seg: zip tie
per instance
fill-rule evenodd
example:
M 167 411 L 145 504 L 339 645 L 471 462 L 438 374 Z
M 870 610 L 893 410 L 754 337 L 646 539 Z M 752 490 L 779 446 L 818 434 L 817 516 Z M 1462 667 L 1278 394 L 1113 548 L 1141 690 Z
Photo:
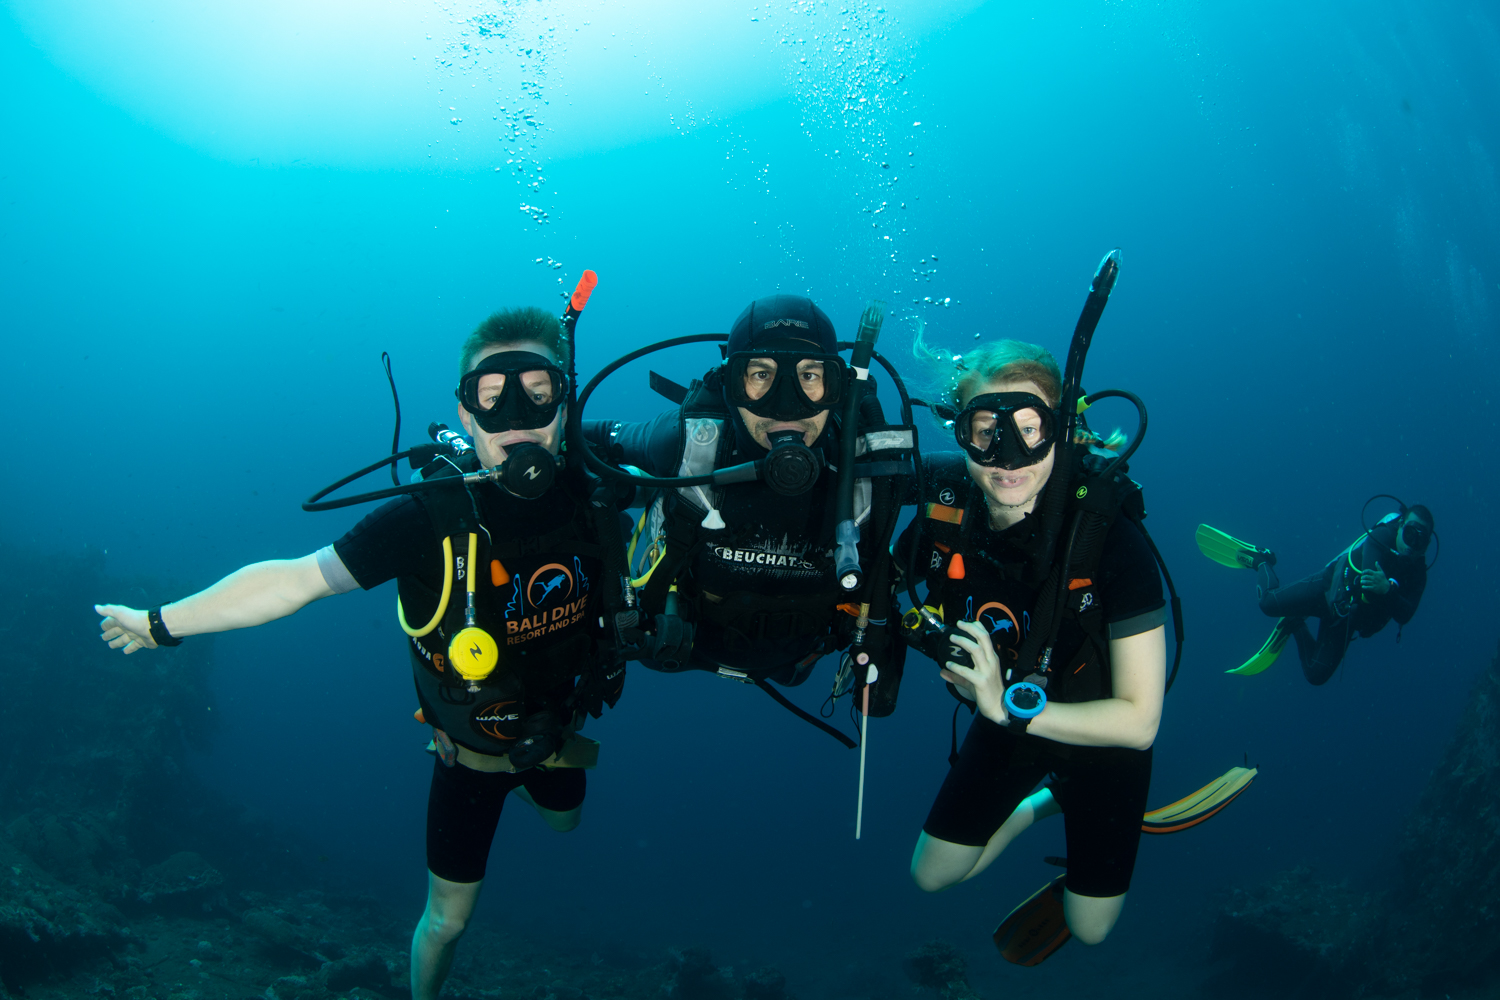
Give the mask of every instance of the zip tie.
M 870 369 L 867 367 L 863 368 L 855 366 L 851 366 L 856 375 L 856 380 L 868 380 Z

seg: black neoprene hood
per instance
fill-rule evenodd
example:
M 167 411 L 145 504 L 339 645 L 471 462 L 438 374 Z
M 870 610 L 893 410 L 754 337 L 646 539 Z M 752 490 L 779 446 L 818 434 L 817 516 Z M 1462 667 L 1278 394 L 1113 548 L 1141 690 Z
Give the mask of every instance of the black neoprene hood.
M 805 296 L 778 294 L 760 298 L 750 303 L 735 321 L 729 335 L 727 353 L 745 352 L 757 347 L 769 350 L 799 349 L 805 346 L 814 353 L 833 355 L 837 353 L 837 340 L 833 324 L 826 314 Z

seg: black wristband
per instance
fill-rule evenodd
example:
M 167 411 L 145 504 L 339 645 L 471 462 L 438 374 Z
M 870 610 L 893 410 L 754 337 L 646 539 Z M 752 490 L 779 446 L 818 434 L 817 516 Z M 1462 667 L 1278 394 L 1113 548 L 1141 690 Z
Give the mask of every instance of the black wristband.
M 1006 728 L 1013 733 L 1022 734 L 1026 732 L 1031 720 L 1030 718 L 1020 718 L 1011 714 L 1007 719 Z
M 149 631 L 152 639 L 158 646 L 173 647 L 181 644 L 182 640 L 172 636 L 164 624 L 161 615 L 161 607 L 151 609 L 148 613 Z

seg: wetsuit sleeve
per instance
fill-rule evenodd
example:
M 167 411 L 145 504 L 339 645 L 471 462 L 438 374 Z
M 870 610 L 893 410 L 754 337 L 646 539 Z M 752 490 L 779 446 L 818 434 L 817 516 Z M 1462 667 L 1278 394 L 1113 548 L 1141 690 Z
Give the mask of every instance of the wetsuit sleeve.
M 636 465 L 650 475 L 667 477 L 676 475 L 677 469 L 674 464 L 679 450 L 678 410 L 669 410 L 646 422 L 588 421 L 584 422 L 584 435 L 592 444 L 601 449 L 612 463 Z
M 427 576 L 440 561 L 431 555 L 436 543 L 429 516 L 418 500 L 408 496 L 390 501 L 369 514 L 333 545 L 334 553 L 360 588 L 368 590 L 398 576 Z
M 1155 560 L 1139 527 L 1122 515 L 1111 526 L 1100 561 L 1101 584 L 1100 592 L 1110 639 L 1120 639 L 1150 631 L 1166 623 L 1166 607 L 1161 580 Z

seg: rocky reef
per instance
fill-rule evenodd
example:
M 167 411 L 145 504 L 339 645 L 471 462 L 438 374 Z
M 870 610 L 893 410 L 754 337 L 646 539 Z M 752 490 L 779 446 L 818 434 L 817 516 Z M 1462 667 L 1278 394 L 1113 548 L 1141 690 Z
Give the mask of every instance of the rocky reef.
M 1209 982 L 1207 992 L 1216 996 L 1464 998 L 1500 996 L 1500 652 L 1476 683 L 1447 750 L 1403 829 L 1399 878 L 1386 893 L 1363 893 L 1320 880 L 1306 868 L 1291 871 L 1258 888 L 1235 891 L 1219 918 L 1214 950 L 1231 970 Z

